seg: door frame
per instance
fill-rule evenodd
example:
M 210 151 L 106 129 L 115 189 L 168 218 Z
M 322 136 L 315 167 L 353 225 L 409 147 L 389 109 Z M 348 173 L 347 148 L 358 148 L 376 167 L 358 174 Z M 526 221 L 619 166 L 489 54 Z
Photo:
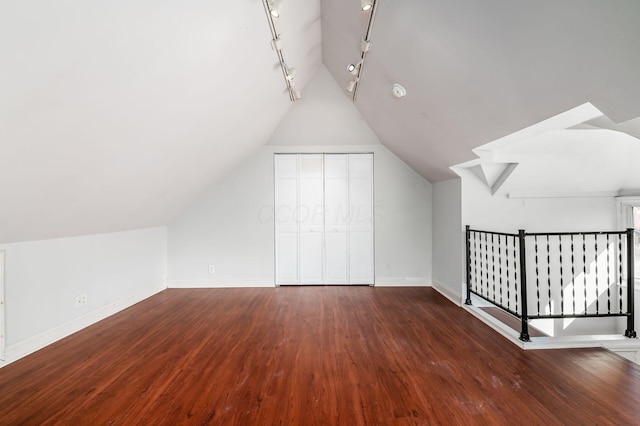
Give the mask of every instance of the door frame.
M 323 198 L 325 189 L 324 170 L 324 158 L 329 155 L 371 155 L 371 222 L 371 232 L 372 246 L 371 250 L 372 262 L 372 279 L 370 284 L 345 283 L 345 285 L 363 285 L 376 286 L 376 211 L 375 188 L 375 152 L 369 151 L 359 151 L 345 152 L 341 151 L 329 152 L 319 152 L 315 151 L 307 152 L 291 151 L 293 152 L 273 152 L 273 203 L 273 218 L 274 276 L 274 286 L 278 287 L 282 285 L 315 285 L 313 284 L 300 284 L 300 264 L 299 253 L 297 258 L 298 278 L 297 283 L 278 283 L 277 270 L 278 255 L 277 238 L 278 231 L 277 220 L 277 214 L 278 202 L 276 192 L 277 179 L 276 172 L 276 157 L 283 156 L 289 155 L 296 156 L 299 160 L 302 155 L 321 155 L 323 158 Z M 323 237 L 323 268 L 325 268 L 326 244 Z M 299 177 L 296 190 L 298 199 L 299 199 Z M 298 232 L 298 252 L 300 248 L 300 232 Z M 338 285 L 323 283 L 319 285 Z M 300 171 L 298 168 L 297 172 L 299 176 Z M 323 271 L 323 278 L 326 272 Z M 323 223 L 323 227 L 327 224 Z

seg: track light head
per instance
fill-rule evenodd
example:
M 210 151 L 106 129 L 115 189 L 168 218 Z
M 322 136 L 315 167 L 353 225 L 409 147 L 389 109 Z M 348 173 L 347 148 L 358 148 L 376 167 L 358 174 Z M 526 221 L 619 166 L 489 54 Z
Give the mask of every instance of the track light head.
M 357 78 L 354 80 L 349 81 L 349 82 L 346 87 L 346 91 L 350 93 L 353 93 L 354 90 L 357 82 L 358 82 L 358 80 Z
M 373 0 L 360 0 L 361 4 L 361 10 L 365 12 L 371 10 L 373 6 Z
M 282 0 L 270 0 L 268 1 L 270 14 L 275 18 L 279 18 L 281 14 L 282 2 Z
M 292 81 L 294 78 L 296 73 L 296 69 L 294 68 L 290 68 L 285 64 L 283 64 L 284 66 L 286 77 L 286 78 L 288 81 Z
M 354 63 L 349 64 L 347 68 L 348 71 L 353 75 L 357 75 L 361 66 L 363 62 L 363 61 L 361 58 L 360 60 Z
M 272 41 L 272 49 L 275 50 L 282 50 L 282 40 L 278 34 L 278 37 L 274 38 Z

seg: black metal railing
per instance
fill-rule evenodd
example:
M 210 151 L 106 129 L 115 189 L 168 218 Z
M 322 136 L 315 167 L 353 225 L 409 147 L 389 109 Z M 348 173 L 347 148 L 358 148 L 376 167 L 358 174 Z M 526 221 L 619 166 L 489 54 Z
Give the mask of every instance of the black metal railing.
M 466 226 L 466 279 L 467 285 L 466 304 L 471 305 L 471 293 L 485 300 L 521 319 L 521 340 L 529 342 L 528 321 L 532 319 L 558 318 L 627 317 L 626 337 L 636 337 L 634 326 L 634 229 L 616 232 L 583 232 L 531 233 L 521 230 L 516 234 L 476 230 Z

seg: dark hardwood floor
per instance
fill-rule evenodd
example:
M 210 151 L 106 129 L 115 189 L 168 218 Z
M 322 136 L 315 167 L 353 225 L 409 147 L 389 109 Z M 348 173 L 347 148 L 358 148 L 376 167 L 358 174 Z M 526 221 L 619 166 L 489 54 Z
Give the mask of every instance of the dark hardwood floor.
M 640 366 L 601 349 L 522 351 L 430 288 L 312 287 L 285 287 L 270 289 L 218 289 L 168 290 L 0 370 L 0 425 L 96 425 L 105 424 L 142 425 L 181 424 L 254 425 L 412 425 L 452 424 L 567 425 L 640 424 Z

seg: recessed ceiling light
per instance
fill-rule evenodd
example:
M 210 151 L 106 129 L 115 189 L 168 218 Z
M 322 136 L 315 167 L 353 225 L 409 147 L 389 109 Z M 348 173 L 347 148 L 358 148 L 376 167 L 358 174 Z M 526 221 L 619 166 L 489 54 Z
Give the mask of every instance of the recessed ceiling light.
M 392 92 L 395 97 L 400 98 L 406 96 L 407 92 L 405 88 L 401 85 L 397 83 L 394 83 L 392 87 Z

